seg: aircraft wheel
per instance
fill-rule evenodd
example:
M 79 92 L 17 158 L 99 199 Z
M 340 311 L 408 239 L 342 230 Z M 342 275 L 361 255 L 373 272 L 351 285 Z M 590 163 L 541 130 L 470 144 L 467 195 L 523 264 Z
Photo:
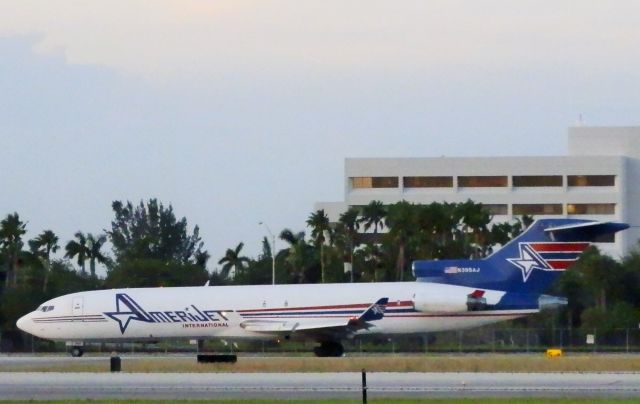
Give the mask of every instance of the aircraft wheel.
M 71 350 L 71 356 L 74 357 L 80 357 L 82 356 L 84 352 L 82 348 L 80 347 L 73 347 Z
M 344 353 L 344 349 L 342 345 L 338 342 L 329 341 L 325 341 L 320 344 L 320 346 L 314 348 L 314 352 L 316 356 L 321 357 L 341 357 Z

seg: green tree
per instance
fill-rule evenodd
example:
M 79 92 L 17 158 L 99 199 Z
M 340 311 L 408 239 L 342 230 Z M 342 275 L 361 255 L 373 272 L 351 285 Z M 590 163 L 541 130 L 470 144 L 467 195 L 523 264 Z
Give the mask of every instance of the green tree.
M 98 279 L 86 277 L 76 271 L 70 263 L 66 260 L 61 260 L 53 259 L 51 262 L 51 272 L 49 286 L 47 294 L 39 300 L 43 301 L 48 298 L 81 291 L 97 289 L 103 287 L 102 281 Z
M 290 276 L 294 282 L 298 283 L 311 282 L 315 279 L 318 279 L 311 274 L 312 266 L 309 249 L 310 247 L 305 240 L 305 233 L 303 232 L 294 233 L 288 229 L 284 229 L 278 236 L 290 246 L 286 251 L 284 260 L 286 264 L 290 269 Z
M 262 250 L 262 252 L 259 258 L 271 259 L 274 253 L 273 251 L 272 253 L 272 248 L 271 244 L 266 236 L 261 240 Z
M 105 280 L 105 287 L 110 288 L 155 287 L 194 286 L 200 286 L 210 279 L 210 275 L 205 269 L 198 265 L 194 264 L 186 264 L 174 261 L 168 261 L 152 259 L 129 259 L 107 269 L 107 276 Z
M 490 232 L 488 226 L 492 219 L 491 215 L 488 211 L 482 204 L 476 203 L 468 199 L 466 202 L 457 205 L 461 218 L 461 232 L 464 238 L 465 257 L 476 258 L 485 257 L 491 246 Z
M 315 246 L 320 249 L 321 282 L 325 283 L 325 264 L 324 247 L 326 239 L 326 234 L 330 232 L 331 228 L 330 229 L 329 219 L 325 212 L 321 209 L 311 214 L 307 220 L 306 223 L 312 230 L 311 236 L 314 241 Z
M 263 237 L 261 241 L 262 250 L 256 259 L 249 259 L 246 267 L 241 276 L 234 279 L 236 284 L 248 284 L 253 285 L 268 284 L 272 284 L 272 278 L 273 260 L 271 243 L 267 237 Z M 276 274 L 276 279 L 284 279 L 284 276 Z M 277 262 L 280 260 L 277 253 L 274 260 Z M 276 269 L 279 273 L 281 269 L 279 265 L 276 265 Z
M 387 274 L 387 270 L 388 266 L 386 265 L 387 259 L 381 244 L 366 244 L 354 252 L 354 260 L 358 263 L 358 267 L 363 269 L 361 271 L 361 279 L 366 282 L 376 282 L 389 280 Z
M 202 284 L 210 278 L 205 266 L 210 256 L 204 249 L 197 225 L 189 232 L 186 218 L 177 219 L 170 204 L 167 208 L 155 199 L 151 199 L 147 202 L 142 201 L 135 206 L 130 202 L 113 201 L 114 218 L 111 223 L 111 230 L 106 233 L 113 248 L 114 260 L 109 259 L 105 284 L 109 287 L 162 286 L 182 286 Z
M 615 296 L 617 300 L 628 302 L 634 305 L 634 307 L 640 307 L 640 244 L 637 244 L 636 248 L 624 257 L 621 263 L 621 273 L 619 285 L 617 285 L 619 289 L 617 295 Z
M 20 220 L 18 213 L 14 213 L 6 216 L 0 223 L 0 248 L 5 261 L 5 288 L 13 288 L 17 287 L 19 260 L 24 244 L 21 237 L 26 233 L 26 224 Z
M 80 268 L 83 275 L 86 275 L 85 263 L 88 258 L 90 253 L 87 244 L 87 238 L 83 232 L 79 231 L 74 234 L 75 240 L 71 240 L 66 244 L 65 249 L 65 258 L 72 259 L 77 258 L 77 263 Z
M 166 262 L 178 262 L 184 264 L 202 264 L 202 251 L 203 243 L 199 235 L 199 227 L 196 225 L 191 233 L 189 232 L 186 218 L 176 219 L 172 206 L 165 207 L 155 199 L 150 199 L 146 204 L 142 200 L 135 208 L 131 202 L 113 201 L 112 206 L 115 216 L 111 224 L 111 231 L 107 232 L 113 246 L 116 262 L 120 263 L 133 259 L 151 259 Z
M 392 245 L 397 246 L 397 256 L 395 266 L 395 279 L 403 282 L 406 263 L 406 249 L 407 245 L 414 234 L 416 229 L 416 211 L 415 206 L 405 201 L 401 201 L 388 207 L 385 224 L 389 230 L 387 234 L 387 239 L 391 241 Z
M 250 262 L 249 258 L 245 257 L 240 254 L 244 244 L 240 242 L 235 249 L 227 249 L 224 257 L 221 258 L 218 262 L 218 264 L 222 265 L 221 274 L 224 277 L 228 277 L 228 276 L 233 268 L 234 278 L 243 272 L 246 264 Z
M 90 273 L 91 277 L 95 277 L 96 267 L 96 262 L 103 264 L 110 262 L 108 256 L 104 255 L 101 250 L 107 239 L 106 235 L 102 234 L 96 237 L 90 233 L 86 236 L 86 254 L 89 261 L 90 267 Z
M 493 244 L 505 245 L 507 243 L 514 237 L 514 228 L 512 224 L 508 222 L 504 222 L 500 223 L 495 223 L 491 228 L 490 233 L 490 237 Z
M 40 259 L 45 271 L 43 285 L 42 289 L 43 293 L 47 292 L 48 283 L 51 270 L 51 253 L 56 253 L 60 246 L 58 245 L 59 239 L 53 231 L 49 230 L 45 230 L 35 238 L 29 241 L 29 245 L 32 252 L 35 255 Z
M 262 240 L 262 250 L 257 259 L 248 259 L 246 268 L 233 280 L 237 284 L 249 285 L 272 284 L 272 250 L 271 245 L 266 236 Z
M 362 221 L 365 232 L 366 231 L 373 227 L 373 233 L 377 235 L 378 227 L 382 227 L 386 214 L 386 210 L 382 202 L 373 200 L 367 205 L 363 207 L 362 212 Z
M 568 301 L 567 305 L 564 310 L 566 315 L 567 327 L 571 329 L 581 325 L 581 316 L 583 311 L 588 303 L 588 295 L 583 274 L 576 270 L 571 269 L 564 272 L 559 279 L 557 283 L 553 287 L 553 294 L 565 297 Z
M 637 308 L 632 306 L 628 303 L 624 302 L 617 302 L 607 309 L 602 307 L 591 307 L 584 310 L 582 314 L 582 328 L 590 331 L 597 328 L 597 334 L 600 341 L 604 337 L 608 337 L 617 328 L 635 328 L 640 320 Z
M 584 278 L 585 285 L 590 292 L 595 303 L 595 307 L 606 311 L 607 307 L 607 295 L 617 284 L 621 273 L 620 268 L 620 264 L 610 257 L 602 254 L 597 247 L 593 246 L 588 248 L 577 262 L 572 265 L 571 269 L 580 272 Z
M 198 266 L 206 270 L 208 260 L 210 259 L 210 254 L 205 250 L 199 250 L 194 253 L 195 263 Z
M 427 205 L 420 205 L 418 209 L 417 218 L 419 230 L 417 237 L 419 241 L 418 254 L 425 259 L 435 259 L 458 258 L 463 256 L 458 238 L 455 237 L 457 226 L 460 220 L 459 214 L 456 210 L 456 204 L 434 202 Z
M 339 216 L 339 221 L 342 225 L 342 229 L 344 233 L 346 248 L 348 249 L 350 268 L 349 267 L 350 277 L 350 281 L 354 282 L 354 250 L 356 247 L 356 236 L 357 238 L 360 223 L 359 221 L 360 209 L 353 207 L 348 207 L 350 208 Z

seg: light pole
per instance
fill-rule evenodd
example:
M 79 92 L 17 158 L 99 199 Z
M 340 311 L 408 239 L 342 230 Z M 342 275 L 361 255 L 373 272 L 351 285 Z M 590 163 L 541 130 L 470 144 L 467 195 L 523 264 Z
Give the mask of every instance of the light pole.
M 272 285 L 275 285 L 275 271 L 276 253 L 275 236 L 271 231 L 269 227 L 266 223 L 262 222 L 259 222 L 259 224 L 264 226 L 271 237 L 272 239 L 271 250 L 272 260 Z

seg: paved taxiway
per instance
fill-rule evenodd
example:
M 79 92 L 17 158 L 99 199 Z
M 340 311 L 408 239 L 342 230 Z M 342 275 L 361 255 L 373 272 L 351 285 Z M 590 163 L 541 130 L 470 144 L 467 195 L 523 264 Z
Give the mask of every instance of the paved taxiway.
M 0 398 L 5 399 L 27 400 L 34 399 L 131 399 L 135 398 L 156 399 L 276 398 L 287 399 L 316 398 L 356 398 L 361 396 L 361 373 L 355 373 L 77 373 L 5 372 L 0 374 Z M 640 397 L 640 374 L 631 373 L 387 373 L 367 373 L 368 391 L 369 397 L 473 397 L 484 396 L 507 397 L 529 396 L 550 397 L 576 396 L 583 397 L 603 396 L 610 397 Z

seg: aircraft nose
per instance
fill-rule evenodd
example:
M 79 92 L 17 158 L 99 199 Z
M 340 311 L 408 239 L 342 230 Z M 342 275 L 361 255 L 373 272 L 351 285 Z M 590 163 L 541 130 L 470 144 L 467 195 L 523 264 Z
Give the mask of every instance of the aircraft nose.
M 31 333 L 31 327 L 33 324 L 33 322 L 31 318 L 31 313 L 30 313 L 23 316 L 19 319 L 17 320 L 16 324 L 19 329 L 25 332 L 30 333 Z

